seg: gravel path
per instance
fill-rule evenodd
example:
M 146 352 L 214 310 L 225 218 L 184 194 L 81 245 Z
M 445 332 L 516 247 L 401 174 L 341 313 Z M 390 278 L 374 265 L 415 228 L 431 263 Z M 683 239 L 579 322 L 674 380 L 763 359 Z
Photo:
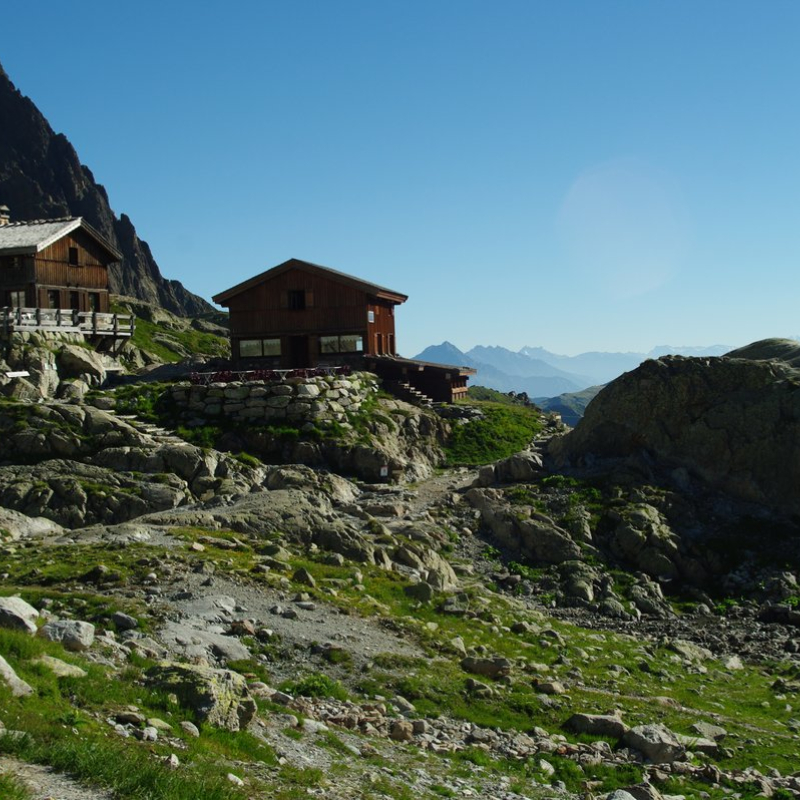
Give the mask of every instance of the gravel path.
M 5 756 L 0 756 L 0 774 L 8 774 L 13 775 L 21 779 L 33 795 L 34 800 L 115 800 L 115 795 L 106 791 L 90 787 L 80 783 L 73 779 L 48 767 L 19 761 Z

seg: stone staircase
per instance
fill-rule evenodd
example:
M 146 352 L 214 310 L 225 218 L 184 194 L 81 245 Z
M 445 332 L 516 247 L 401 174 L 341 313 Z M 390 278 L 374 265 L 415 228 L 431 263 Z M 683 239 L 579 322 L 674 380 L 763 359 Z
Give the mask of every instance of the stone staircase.
M 434 404 L 432 399 L 412 386 L 410 383 L 396 380 L 391 381 L 384 381 L 383 387 L 401 400 L 420 407 L 432 408 Z
M 112 408 L 108 411 L 119 419 L 124 421 L 142 433 L 150 437 L 158 443 L 167 444 L 187 445 L 188 443 L 173 432 L 169 430 L 152 423 L 144 421 L 133 415 L 116 413 Z

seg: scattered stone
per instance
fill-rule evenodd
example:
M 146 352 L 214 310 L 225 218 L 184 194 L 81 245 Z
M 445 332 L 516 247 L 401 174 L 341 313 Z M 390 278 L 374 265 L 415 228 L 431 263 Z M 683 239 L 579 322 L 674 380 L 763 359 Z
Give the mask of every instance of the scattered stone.
M 677 740 L 688 750 L 695 752 L 699 752 L 711 756 L 715 756 L 719 754 L 719 745 L 714 741 L 705 737 L 689 736 L 676 734 Z
M 0 679 L 8 685 L 14 697 L 23 697 L 34 693 L 33 688 L 23 680 L 19 678 L 14 670 L 2 656 L 0 656 Z
M 547 695 L 560 695 L 566 692 L 564 685 L 558 681 L 541 681 L 535 680 L 534 683 L 535 688 L 540 692 Z
M 727 735 L 727 731 L 723 728 L 717 725 L 701 721 L 692 724 L 690 729 L 700 736 L 718 742 L 722 741 Z
M 597 715 L 581 713 L 576 713 L 567 720 L 565 727 L 573 732 L 615 738 L 622 738 L 629 729 L 620 717 L 612 715 Z
M 736 655 L 733 655 L 728 657 L 723 660 L 723 665 L 726 670 L 736 671 L 744 669 L 744 665 L 740 657 Z
M 392 722 L 390 733 L 391 738 L 397 741 L 410 741 L 413 739 L 414 731 L 413 723 L 405 720 L 396 720 Z
M 149 718 L 146 720 L 146 724 L 148 727 L 152 727 L 161 732 L 171 731 L 173 726 L 163 720 L 159 718 Z
M 623 744 L 628 747 L 640 751 L 647 759 L 656 764 L 671 763 L 679 759 L 685 754 L 686 748 L 672 731 L 662 724 L 649 724 L 647 725 L 637 726 L 627 731 L 622 738 Z
M 302 567 L 294 572 L 293 579 L 294 581 L 308 586 L 313 588 L 316 587 L 316 581 L 311 574 L 306 568 Z
M 146 726 L 139 732 L 139 736 L 142 741 L 150 741 L 154 742 L 158 740 L 158 730 L 154 727 L 150 726 Z
M 706 648 L 684 640 L 676 639 L 668 643 L 667 647 L 685 658 L 692 661 L 703 661 L 711 659 L 713 656 L 712 652 Z
M 72 677 L 77 678 L 86 677 L 88 673 L 80 667 L 73 665 L 51 656 L 44 654 L 33 660 L 32 663 L 38 663 L 44 665 L 53 672 L 56 677 Z
M 112 621 L 115 625 L 118 631 L 132 630 L 138 628 L 139 622 L 136 618 L 123 612 L 117 611 L 112 616 Z
M 188 720 L 180 721 L 180 726 L 183 731 L 189 735 L 196 738 L 200 736 L 200 730 L 195 724 Z
M 460 663 L 461 668 L 467 672 L 485 677 L 494 678 L 500 678 L 510 675 L 511 669 L 511 662 L 507 659 L 499 657 L 493 658 L 482 658 L 468 657 L 463 659 Z

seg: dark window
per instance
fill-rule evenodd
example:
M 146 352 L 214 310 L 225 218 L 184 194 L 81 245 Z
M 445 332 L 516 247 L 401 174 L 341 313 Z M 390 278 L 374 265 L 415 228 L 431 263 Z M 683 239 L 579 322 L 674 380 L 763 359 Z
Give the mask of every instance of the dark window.
M 88 294 L 88 300 L 89 310 L 96 313 L 99 309 L 100 304 L 99 301 L 99 294 L 93 292 Z
M 339 352 L 339 336 L 319 336 L 319 349 L 321 354 L 327 354 Z
M 79 265 L 78 256 L 78 247 L 69 247 L 69 265 Z
M 262 344 L 261 340 L 255 339 L 244 339 L 239 341 L 239 354 L 241 358 L 252 357 L 262 357 Z
M 70 291 L 70 308 L 73 310 L 78 311 L 80 310 L 79 295 L 78 291 Z
M 306 295 L 305 290 L 301 289 L 299 290 L 290 290 L 288 293 L 288 308 L 294 310 L 302 310 L 306 308 Z
M 47 294 L 48 296 L 48 307 L 51 309 L 56 309 L 60 308 L 60 292 L 57 290 L 48 290 Z

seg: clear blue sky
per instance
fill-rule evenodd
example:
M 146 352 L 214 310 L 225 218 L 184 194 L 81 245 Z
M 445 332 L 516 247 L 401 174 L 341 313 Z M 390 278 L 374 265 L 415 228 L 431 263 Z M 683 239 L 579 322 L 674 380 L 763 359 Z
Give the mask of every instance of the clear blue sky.
M 645 1 L 305 0 L 82 2 L 39 0 L 3 5 L 0 60 L 17 87 L 37 104 L 56 131 L 65 133 L 108 192 L 115 212 L 129 215 L 166 274 L 205 298 L 293 256 L 341 269 L 411 295 L 397 315 L 399 350 L 407 356 L 446 338 L 465 350 L 476 344 L 543 347 L 566 355 L 588 350 L 648 350 L 655 345 L 738 345 L 768 336 L 800 334 L 800 2 Z

